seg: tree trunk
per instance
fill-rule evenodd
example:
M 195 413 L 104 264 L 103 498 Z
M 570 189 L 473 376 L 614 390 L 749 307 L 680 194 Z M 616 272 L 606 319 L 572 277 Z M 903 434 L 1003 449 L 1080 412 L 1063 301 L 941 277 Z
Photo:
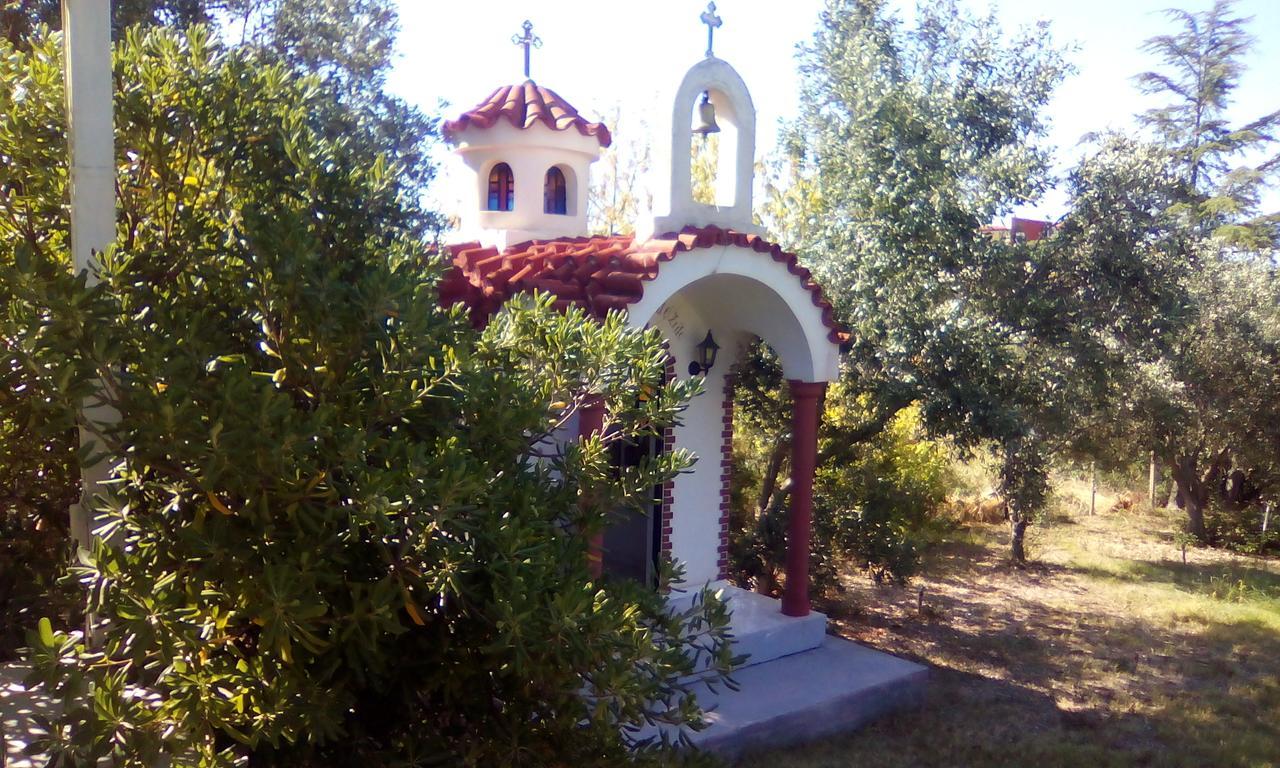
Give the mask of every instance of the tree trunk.
M 777 592 L 777 581 L 776 574 L 766 566 L 766 571 L 758 576 L 755 582 L 755 593 L 771 597 Z
M 1204 519 L 1204 511 L 1205 505 L 1202 499 L 1193 494 L 1186 496 L 1186 505 L 1185 510 L 1188 516 L 1188 531 L 1201 543 L 1208 543 L 1208 537 Z
M 1160 492 L 1153 506 L 1160 508 L 1167 508 L 1171 502 L 1173 494 L 1174 483 L 1171 475 L 1166 475 Z
M 1243 509 L 1247 504 L 1246 481 L 1246 474 L 1241 468 L 1236 468 L 1227 475 L 1224 496 L 1224 500 L 1235 509 Z
M 777 489 L 777 480 L 781 472 L 783 463 L 790 448 L 790 441 L 785 433 L 777 438 L 763 477 L 756 510 L 757 520 L 772 508 L 773 498 Z
M 1204 522 L 1204 508 L 1207 501 L 1207 493 L 1202 485 L 1197 466 L 1197 462 L 1195 456 L 1184 456 L 1176 459 L 1171 466 L 1173 477 L 1177 487 L 1177 500 L 1181 503 L 1178 505 L 1188 513 L 1188 532 L 1202 543 L 1206 542 L 1207 534 Z
M 1178 457 L 1172 462 L 1171 467 L 1175 482 L 1178 488 L 1178 495 L 1188 516 L 1188 531 L 1201 543 L 1209 544 L 1204 515 L 1212 492 L 1221 487 L 1224 472 L 1229 464 L 1229 453 L 1227 449 L 1223 449 L 1212 458 L 1207 469 L 1202 476 L 1198 470 L 1197 456 L 1193 455 Z
M 1012 561 L 1017 564 L 1021 565 L 1026 563 L 1025 542 L 1025 533 L 1029 523 L 1024 519 L 1018 516 L 1011 516 L 1010 523 L 1011 538 L 1010 545 L 1011 549 L 1010 552 Z

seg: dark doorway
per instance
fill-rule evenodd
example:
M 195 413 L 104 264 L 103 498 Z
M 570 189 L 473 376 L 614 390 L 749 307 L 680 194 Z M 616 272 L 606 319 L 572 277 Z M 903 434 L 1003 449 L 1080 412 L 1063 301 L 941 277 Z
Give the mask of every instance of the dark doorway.
M 604 536 L 603 571 L 612 576 L 630 579 L 657 587 L 657 569 L 661 548 L 661 524 L 662 486 L 654 486 L 642 510 L 619 510 L 614 523 L 606 531 Z M 658 456 L 662 450 L 662 438 L 654 436 L 647 436 L 637 440 L 614 443 L 612 464 L 620 469 L 639 466 L 643 462 Z

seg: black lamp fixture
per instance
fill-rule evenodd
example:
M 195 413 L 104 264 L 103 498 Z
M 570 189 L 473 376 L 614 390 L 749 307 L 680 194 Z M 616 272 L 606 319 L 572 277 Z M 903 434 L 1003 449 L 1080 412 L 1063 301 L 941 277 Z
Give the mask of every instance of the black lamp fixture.
M 709 329 L 704 340 L 697 345 L 698 360 L 691 362 L 688 369 L 691 376 L 704 375 L 709 372 L 715 363 L 718 351 L 720 347 L 715 341 Z

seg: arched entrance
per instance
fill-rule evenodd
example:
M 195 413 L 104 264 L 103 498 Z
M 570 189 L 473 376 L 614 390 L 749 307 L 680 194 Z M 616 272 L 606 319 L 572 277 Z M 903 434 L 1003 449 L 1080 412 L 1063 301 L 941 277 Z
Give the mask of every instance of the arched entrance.
M 712 242 L 706 247 L 694 247 L 661 266 L 655 278 L 646 283 L 643 297 L 629 309 L 632 324 L 657 327 L 667 339 L 670 351 L 680 362 L 676 371 L 683 376 L 686 362 L 698 358 L 698 345 L 709 330 L 721 347 L 714 368 L 704 374 L 704 392 L 690 403 L 674 433 L 674 445 L 694 452 L 700 459 L 692 472 L 675 479 L 664 551 L 685 565 L 687 582 L 693 585 L 721 580 L 727 575 L 732 447 L 732 369 L 747 343 L 758 336 L 777 352 L 790 386 L 794 407 L 791 527 L 788 532 L 787 588 L 781 609 L 789 616 L 808 615 L 808 552 L 819 415 L 826 384 L 838 374 L 838 348 L 825 302 L 817 298 L 807 274 L 775 246 L 759 248 L 745 235 L 745 241 Z
M 684 564 L 686 581 L 691 587 L 718 581 L 727 573 L 729 484 L 732 455 L 732 403 L 726 378 L 739 349 L 753 336 L 763 339 L 778 353 L 794 402 L 792 501 L 787 592 L 781 609 L 790 617 L 808 614 L 808 540 L 817 426 L 826 383 L 838 376 L 839 334 L 829 303 L 795 256 L 756 235 L 710 227 L 692 227 L 644 241 L 628 236 L 531 241 L 503 249 L 470 244 L 452 247 L 454 269 L 441 284 L 443 302 L 466 301 L 480 318 L 497 308 L 508 297 L 527 290 L 547 290 L 598 315 L 614 310 L 626 310 L 632 326 L 660 328 L 675 362 L 675 374 L 683 376 L 699 342 L 711 331 L 723 349 L 717 364 L 703 375 L 704 393 L 694 399 L 674 429 L 674 446 L 693 452 L 700 459 L 692 471 L 678 476 L 663 494 L 663 507 L 670 507 L 657 534 L 659 551 Z M 583 407 L 578 420 L 578 436 L 594 435 L 604 422 L 602 405 Z M 594 553 L 595 570 L 603 568 L 604 541 L 598 541 Z

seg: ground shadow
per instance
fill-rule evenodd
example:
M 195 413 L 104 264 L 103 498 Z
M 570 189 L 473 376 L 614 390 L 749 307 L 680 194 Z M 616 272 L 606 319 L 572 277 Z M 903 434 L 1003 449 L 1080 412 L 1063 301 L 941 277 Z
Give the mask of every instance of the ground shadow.
M 913 585 L 876 587 L 852 580 L 831 619 L 834 630 L 852 640 L 931 666 L 931 689 L 923 709 L 888 718 L 862 731 L 805 748 L 749 757 L 741 763 L 750 768 L 801 768 L 943 766 L 1143 766 L 1250 768 L 1275 764 L 1280 742 L 1280 677 L 1275 676 L 1275 660 L 1280 658 L 1280 632 L 1262 621 L 1239 620 L 1246 612 L 1224 612 L 1231 620 L 1216 621 L 1200 616 L 1156 622 L 1112 603 L 1116 582 L 1169 586 L 1222 600 L 1224 584 L 1239 582 L 1255 594 L 1276 594 L 1280 574 L 1244 565 L 1131 560 L 1132 572 L 1044 562 L 1023 570 L 1009 566 L 996 526 L 966 534 L 933 554 L 925 575 Z M 1070 535 L 1103 535 L 1072 525 Z

